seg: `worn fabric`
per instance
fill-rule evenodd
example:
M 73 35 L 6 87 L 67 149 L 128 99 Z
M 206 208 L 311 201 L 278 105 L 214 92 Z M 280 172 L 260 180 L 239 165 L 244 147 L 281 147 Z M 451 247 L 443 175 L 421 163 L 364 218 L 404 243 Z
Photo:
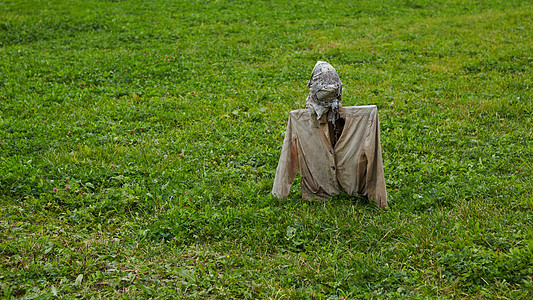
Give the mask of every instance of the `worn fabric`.
M 326 115 L 318 119 L 316 113 L 310 109 L 302 109 L 291 111 L 273 186 L 272 193 L 279 198 L 284 198 L 288 196 L 291 184 L 300 169 L 302 195 L 304 199 L 316 198 L 325 200 L 330 196 L 346 191 L 350 195 L 366 195 L 380 207 L 384 209 L 387 205 L 387 197 L 380 143 L 378 111 L 375 105 L 366 106 L 344 107 L 339 108 L 340 118 L 345 120 L 344 127 L 336 144 L 332 146 Z
M 338 109 L 339 109 L 342 97 L 342 83 L 335 69 L 329 63 L 322 61 L 318 61 L 313 69 L 311 76 L 307 86 L 309 88 L 310 92 L 306 100 L 306 108 L 314 110 L 317 115 L 317 119 L 321 119 L 322 115 L 327 114 L 327 120 L 333 124 L 339 118 Z

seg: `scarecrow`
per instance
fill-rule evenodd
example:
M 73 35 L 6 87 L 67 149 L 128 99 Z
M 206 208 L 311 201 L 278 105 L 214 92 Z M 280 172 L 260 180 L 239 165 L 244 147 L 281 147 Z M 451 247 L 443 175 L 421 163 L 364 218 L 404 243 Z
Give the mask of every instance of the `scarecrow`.
M 310 92 L 306 100 L 306 109 L 295 110 L 290 112 L 285 136 L 273 186 L 272 193 L 280 199 L 288 196 L 292 182 L 300 169 L 302 195 L 304 199 L 316 198 L 324 200 L 343 191 L 350 195 L 367 197 L 383 208 L 387 207 L 387 195 L 383 169 L 380 140 L 378 112 L 376 105 L 343 107 L 341 103 L 342 93 L 342 83 L 335 69 L 328 62 L 318 61 L 313 70 L 308 85 Z

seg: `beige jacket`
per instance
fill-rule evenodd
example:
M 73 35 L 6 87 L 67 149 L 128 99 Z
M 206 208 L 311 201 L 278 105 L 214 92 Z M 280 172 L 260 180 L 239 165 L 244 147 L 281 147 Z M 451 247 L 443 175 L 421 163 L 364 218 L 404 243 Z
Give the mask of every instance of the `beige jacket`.
M 366 195 L 381 208 L 387 207 L 387 195 L 382 161 L 378 113 L 375 105 L 367 106 L 343 107 L 339 109 L 340 117 L 345 119 L 345 124 L 341 136 L 333 149 L 331 145 L 327 122 L 325 116 L 318 120 L 315 111 L 308 109 L 291 110 L 280 157 L 275 177 L 272 193 L 279 198 L 284 198 L 288 196 L 291 184 L 300 168 L 301 175 L 301 187 L 303 199 L 317 198 L 323 200 L 342 191 L 346 191 L 350 195 Z

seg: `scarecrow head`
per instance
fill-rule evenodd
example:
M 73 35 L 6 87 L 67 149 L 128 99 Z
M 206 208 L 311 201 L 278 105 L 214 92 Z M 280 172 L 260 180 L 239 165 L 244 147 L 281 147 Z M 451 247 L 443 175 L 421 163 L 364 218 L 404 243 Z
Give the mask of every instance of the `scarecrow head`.
M 316 113 L 319 120 L 323 115 L 327 113 L 327 118 L 328 122 L 334 122 L 339 118 L 338 109 L 340 105 L 342 94 L 342 84 L 336 71 L 329 63 L 322 61 L 318 61 L 315 66 L 312 72 L 311 77 L 307 86 L 311 90 L 306 100 L 306 108 L 313 109 Z

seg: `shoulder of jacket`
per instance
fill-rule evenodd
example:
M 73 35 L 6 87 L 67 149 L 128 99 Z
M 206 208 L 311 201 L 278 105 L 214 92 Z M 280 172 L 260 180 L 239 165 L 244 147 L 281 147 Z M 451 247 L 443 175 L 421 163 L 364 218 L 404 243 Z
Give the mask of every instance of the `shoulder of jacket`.
M 346 115 L 369 115 L 374 113 L 377 112 L 377 106 L 375 105 L 366 105 L 364 106 L 355 106 L 341 107 L 341 111 L 342 109 Z
M 299 110 L 294 110 L 290 112 L 290 116 L 298 119 L 303 116 L 309 116 L 312 112 L 311 110 L 307 109 L 297 109 Z

